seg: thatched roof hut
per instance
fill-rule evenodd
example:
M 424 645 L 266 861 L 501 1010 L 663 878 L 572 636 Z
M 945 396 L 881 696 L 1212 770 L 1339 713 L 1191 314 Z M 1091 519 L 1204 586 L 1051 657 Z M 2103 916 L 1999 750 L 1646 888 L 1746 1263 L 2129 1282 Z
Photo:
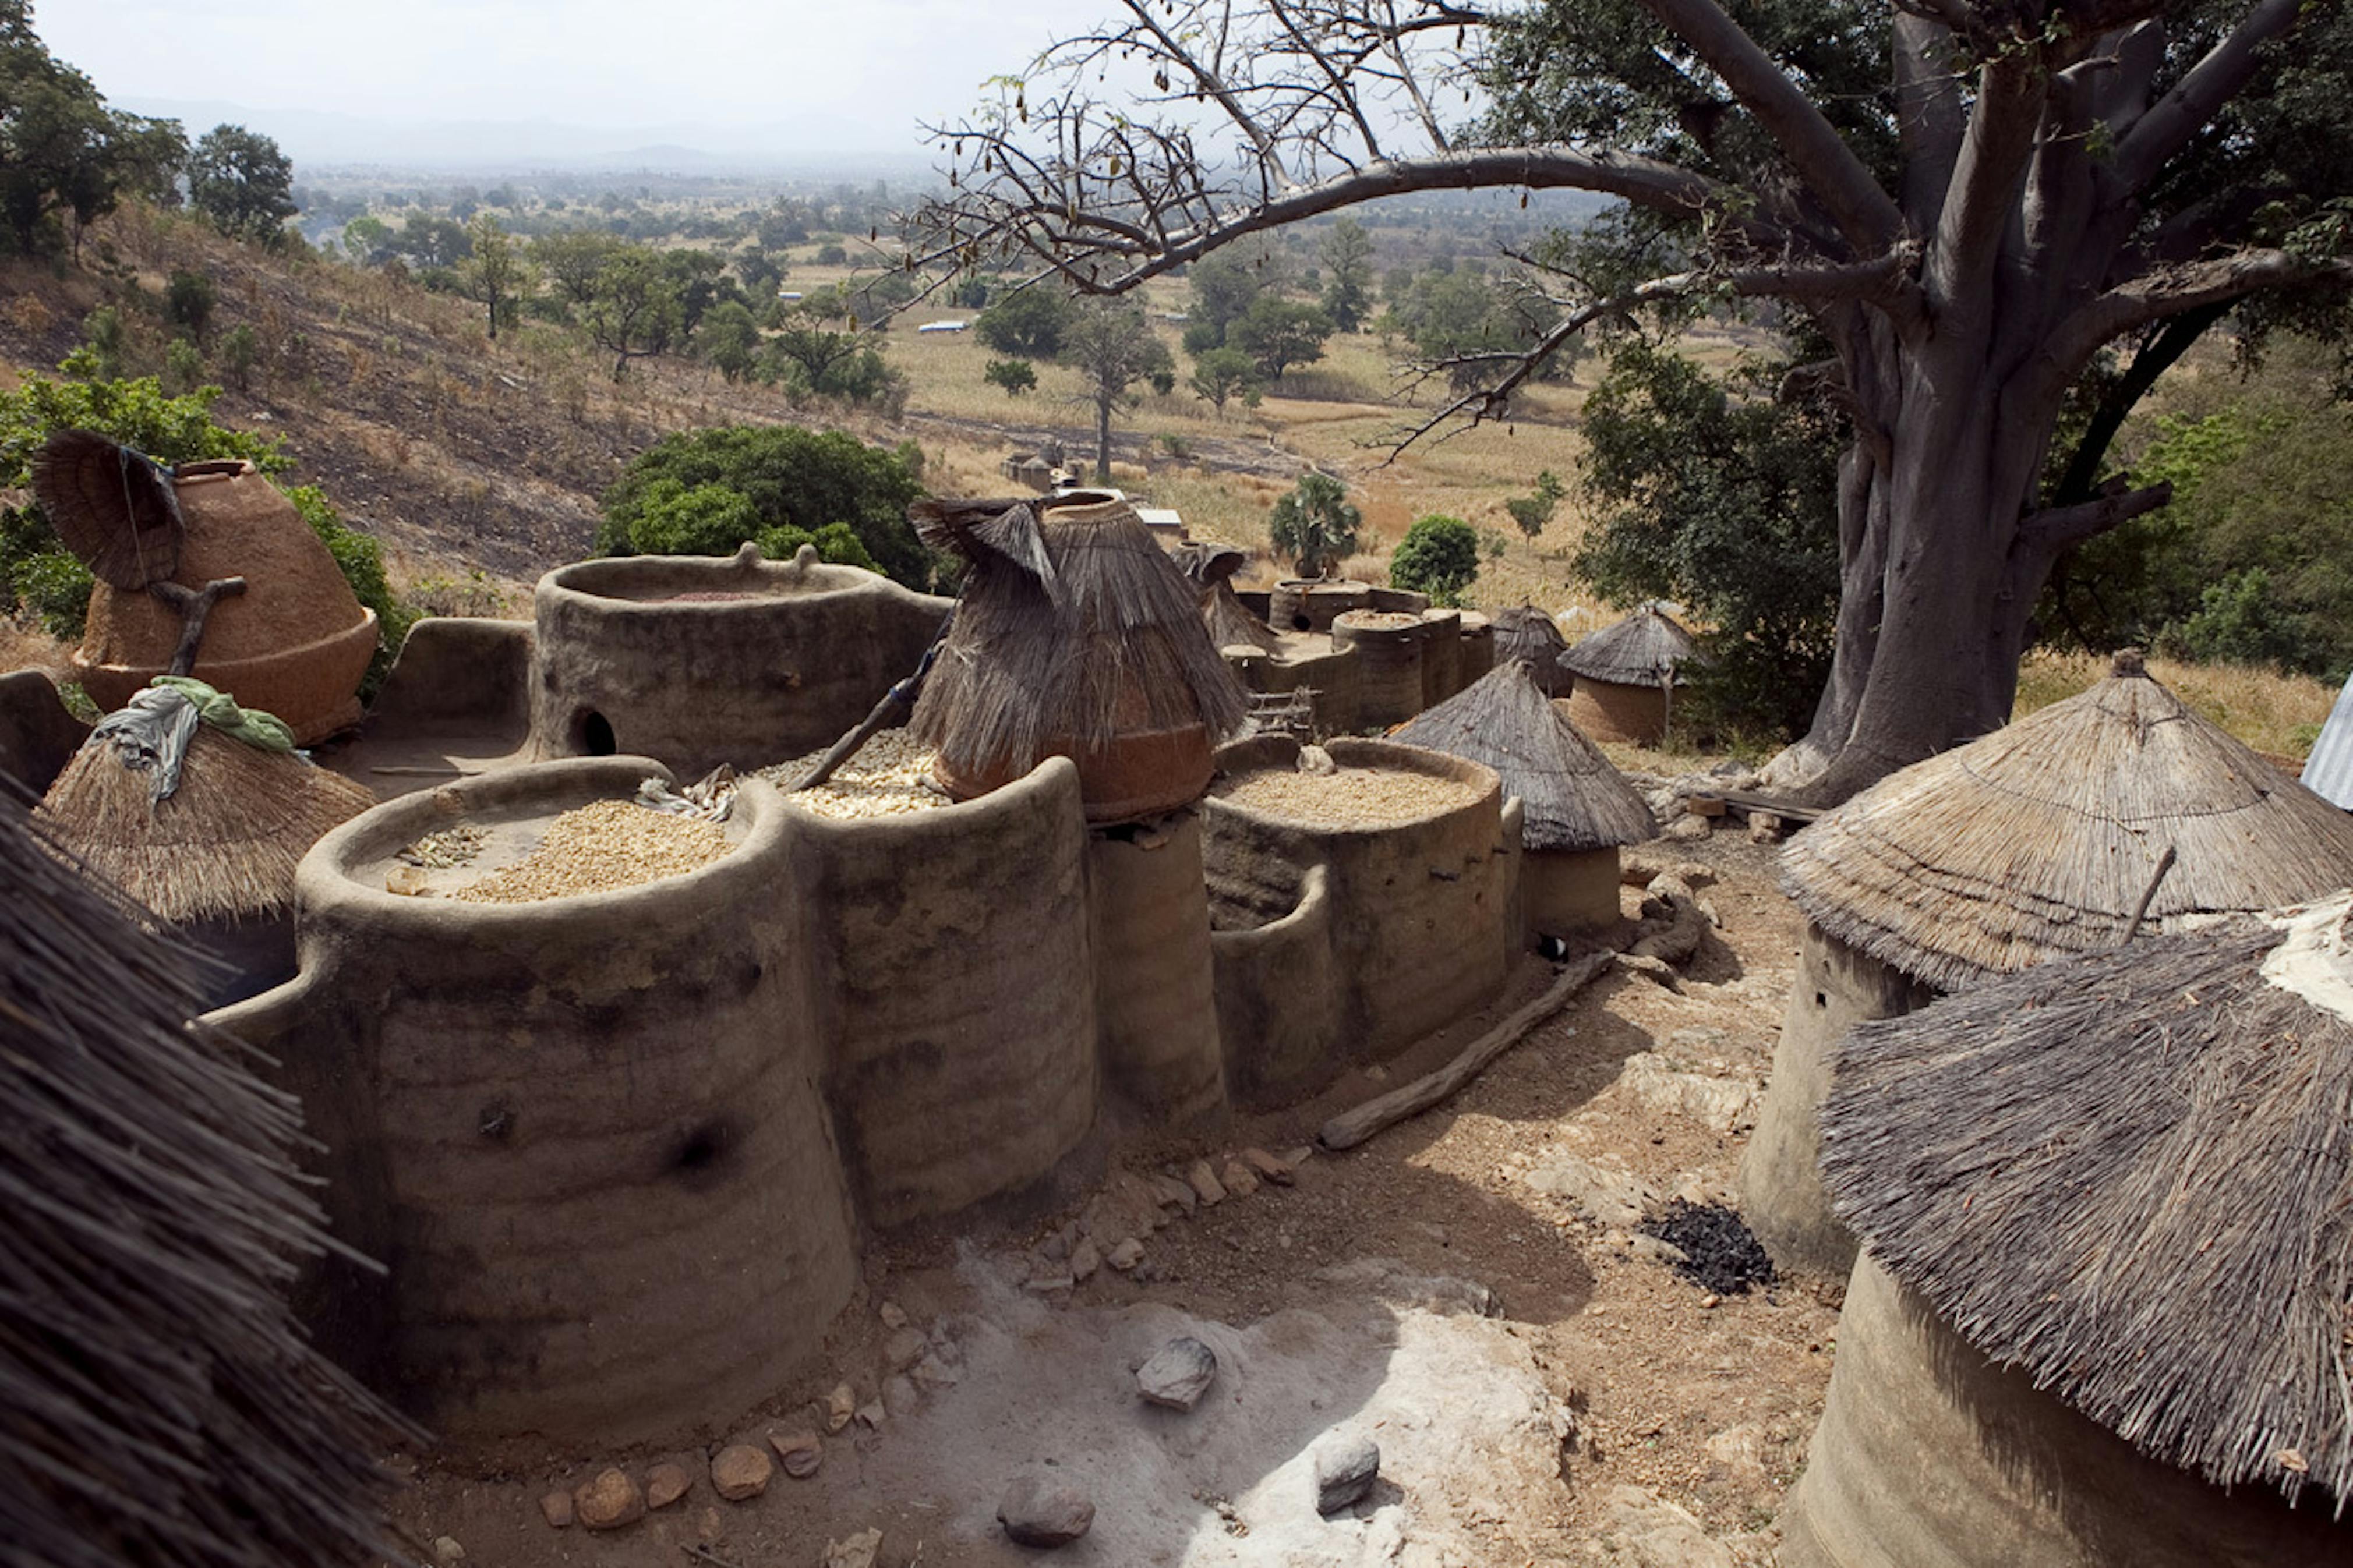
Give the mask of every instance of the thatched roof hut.
M 1616 920 L 1619 914 L 1619 847 L 1653 837 L 1658 828 L 1650 808 L 1616 769 L 1556 708 L 1538 685 L 1530 662 L 1514 658 L 1392 733 L 1391 739 L 1484 764 L 1500 774 L 1504 794 L 1523 802 L 1523 897 L 1526 923 L 1533 931 L 1553 935 Z
M 385 1536 L 378 1507 L 390 1480 L 372 1458 L 398 1430 L 375 1403 L 311 1347 L 284 1301 L 298 1263 L 330 1247 L 313 1196 L 291 1174 L 301 1112 L 248 1072 L 236 1047 L 194 1023 L 198 991 L 186 959 L 148 932 L 142 913 L 115 899 L 39 841 L 20 806 L 0 801 L 0 1188 L 7 1193 L 9 1237 L 0 1258 L 0 1518 L 10 1559 L 66 1568 L 229 1568 L 406 1560 Z
M 2146 921 L 2160 930 L 2194 916 L 2286 905 L 2353 882 L 2353 822 L 2186 707 L 2126 653 L 2105 680 L 1990 735 L 1901 771 L 1815 823 L 1784 854 L 1784 885 L 1809 921 L 1798 978 L 1757 1130 L 1741 1167 L 1744 1209 L 1751 1226 L 1786 1268 L 1840 1275 L 1853 1262 L 1853 1239 L 1830 1212 L 1816 1169 L 1823 1051 L 1857 1021 L 1909 1012 L 1936 994 L 2068 954 L 2112 947 L 2124 937 L 2147 895 Z
M 1240 727 L 1247 698 L 1208 637 L 1193 586 L 1125 503 L 1097 492 L 1075 491 L 1038 501 L 923 501 L 909 510 L 925 542 L 960 554 L 971 567 L 948 637 L 911 721 L 916 738 L 938 748 L 940 778 L 950 793 L 967 799 L 1025 773 L 1050 754 L 1070 754 L 1079 764 L 1090 821 L 1114 822 L 1166 811 L 1198 797 L 1210 777 L 1209 747 Z
M 2094 686 L 1977 741 L 1901 771 L 1824 817 L 1793 841 L 1782 861 L 1785 888 L 1809 919 L 1842 942 L 1945 991 L 2061 956 L 2111 947 L 2123 937 L 2153 881 L 2145 920 L 2161 929 L 2191 915 L 2274 908 L 2353 883 L 2353 821 L 2180 702 L 2127 651 Z M 2157 869 L 2168 847 L 2175 859 L 2160 879 Z
M 1690 633 L 1654 604 L 1646 604 L 1622 621 L 1588 637 L 1559 656 L 1559 664 L 1575 677 L 1570 712 L 1573 721 L 1598 739 L 1653 745 L 1664 737 L 1680 665 L 1696 656 L 1696 646 Z
M 1823 1117 L 1823 1171 L 1838 1207 L 1868 1247 L 1842 1325 L 1839 1373 L 1803 1485 L 1783 1522 L 1802 1564 L 1905 1563 L 1906 1532 L 1941 1542 L 1940 1562 L 2303 1563 L 2352 1560 L 2353 1414 L 2345 1393 L 2348 1289 L 2353 1272 L 2353 893 L 2316 906 L 2048 964 L 1977 987 L 1907 1017 L 1859 1026 L 1834 1052 Z
M 1568 645 L 1553 616 L 1541 609 L 1524 605 L 1488 612 L 1493 627 L 1493 663 L 1497 667 L 1514 658 L 1526 660 L 1531 666 L 1537 684 L 1549 697 L 1564 696 L 1570 685 L 1570 676 L 1556 662 Z

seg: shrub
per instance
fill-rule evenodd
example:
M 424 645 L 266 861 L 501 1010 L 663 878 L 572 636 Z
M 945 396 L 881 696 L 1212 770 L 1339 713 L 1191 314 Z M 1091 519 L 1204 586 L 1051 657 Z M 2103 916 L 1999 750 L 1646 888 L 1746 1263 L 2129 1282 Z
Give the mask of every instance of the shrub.
M 1426 594 L 1435 605 L 1459 606 L 1461 594 L 1476 580 L 1480 568 L 1480 549 L 1476 531 L 1461 519 L 1434 514 L 1417 520 L 1392 554 L 1388 573 L 1391 586 Z
M 1359 510 L 1345 500 L 1344 485 L 1339 480 L 1319 473 L 1310 473 L 1303 477 L 1294 490 L 1278 499 L 1269 515 L 1270 539 L 1275 550 L 1292 557 L 1303 577 L 1322 577 L 1356 550 L 1362 521 Z

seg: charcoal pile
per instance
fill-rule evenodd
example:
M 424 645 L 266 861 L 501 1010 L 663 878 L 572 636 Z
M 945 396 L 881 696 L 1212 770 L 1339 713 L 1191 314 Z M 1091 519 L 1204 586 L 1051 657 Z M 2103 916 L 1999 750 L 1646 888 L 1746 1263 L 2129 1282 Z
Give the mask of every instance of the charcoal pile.
M 1682 1256 L 1669 1258 L 1673 1271 L 1692 1283 L 1717 1295 L 1743 1294 L 1755 1286 L 1772 1286 L 1777 1278 L 1770 1258 L 1735 1211 L 1720 1204 L 1695 1205 L 1677 1198 L 1662 1213 L 1645 1217 L 1636 1227 L 1638 1232 L 1665 1243 Z

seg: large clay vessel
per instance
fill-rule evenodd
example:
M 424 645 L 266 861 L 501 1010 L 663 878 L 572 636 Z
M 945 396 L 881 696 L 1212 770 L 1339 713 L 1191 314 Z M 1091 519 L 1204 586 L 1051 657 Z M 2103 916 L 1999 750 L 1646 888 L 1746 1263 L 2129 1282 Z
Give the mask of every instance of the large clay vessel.
M 175 470 L 174 491 L 186 526 L 174 582 L 200 590 L 209 579 L 243 576 L 247 591 L 213 606 L 193 675 L 287 722 L 300 744 L 312 743 L 358 721 L 357 689 L 377 645 L 377 617 L 359 604 L 329 552 L 290 501 L 248 461 L 226 460 L 183 464 Z M 120 589 L 101 580 L 93 590 L 85 637 L 72 661 L 88 694 L 103 710 L 113 710 L 167 668 L 182 632 L 179 614 L 145 592 Z

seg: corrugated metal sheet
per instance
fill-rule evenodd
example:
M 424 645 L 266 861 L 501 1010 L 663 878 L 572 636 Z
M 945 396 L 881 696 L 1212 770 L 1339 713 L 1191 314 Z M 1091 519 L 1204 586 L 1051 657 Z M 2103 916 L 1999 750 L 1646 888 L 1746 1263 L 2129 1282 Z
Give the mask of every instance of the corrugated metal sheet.
M 2353 677 L 2348 677 L 2319 738 L 2307 759 L 2302 775 L 2303 784 L 2338 807 L 2353 810 Z

